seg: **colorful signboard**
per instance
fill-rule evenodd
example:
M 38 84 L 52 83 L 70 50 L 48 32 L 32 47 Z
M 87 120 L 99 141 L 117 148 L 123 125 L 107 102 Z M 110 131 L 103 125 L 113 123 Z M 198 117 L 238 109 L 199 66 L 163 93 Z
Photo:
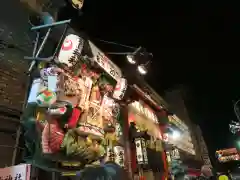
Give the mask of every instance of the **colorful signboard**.
M 188 127 L 184 124 L 186 123 L 184 123 L 175 115 L 171 115 L 173 116 L 168 116 L 169 122 L 174 124 L 178 127 L 183 130 L 188 130 Z
M 238 152 L 236 148 L 232 148 L 228 149 L 220 150 L 216 151 L 216 156 L 219 162 L 223 162 L 222 163 L 230 161 L 235 161 L 240 159 Z
M 238 152 L 236 148 L 228 148 L 230 149 L 225 149 L 216 151 L 216 155 L 219 156 L 225 156 L 235 154 L 239 153 Z
M 144 107 L 144 105 L 138 101 L 136 101 L 132 103 L 131 106 L 135 108 L 139 113 L 139 114 L 143 115 L 148 119 L 152 120 L 154 123 L 158 124 L 158 120 L 156 114 L 150 109 L 146 107 Z
M 222 163 L 230 161 L 236 161 L 240 159 L 239 155 L 237 154 L 233 155 L 220 157 L 218 158 L 219 162 L 223 162 Z
M 94 57 L 94 61 L 110 75 L 113 76 L 111 77 L 117 81 L 122 77 L 122 74 L 120 68 L 111 61 L 103 52 L 99 49 L 90 41 L 88 41 Z

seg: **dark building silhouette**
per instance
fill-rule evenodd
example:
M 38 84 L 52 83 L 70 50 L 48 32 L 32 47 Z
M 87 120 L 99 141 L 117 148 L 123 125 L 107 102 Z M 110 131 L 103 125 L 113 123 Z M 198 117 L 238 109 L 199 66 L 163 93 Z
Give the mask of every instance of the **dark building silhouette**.
M 6 1 L 1 1 L 0 6 L 0 99 L 1 97 L 0 106 L 1 127 L 0 130 L 0 152 L 1 150 L 0 159 L 1 157 L 0 167 L 8 166 L 12 164 L 16 156 L 20 149 L 15 147 L 17 134 L 20 132 L 17 130 L 19 126 L 21 112 L 24 99 L 24 95 L 26 91 L 26 74 L 27 66 L 28 62 L 23 59 L 24 56 L 29 54 L 31 50 L 31 41 L 29 35 L 28 12 L 20 2 L 15 0 L 10 0 Z
M 200 127 L 198 126 L 190 119 L 188 111 L 185 103 L 185 99 L 187 95 L 187 89 L 183 87 L 179 87 L 181 88 L 172 89 L 165 92 L 165 94 L 164 98 L 168 103 L 171 108 L 182 121 L 189 127 L 192 139 L 192 143 L 193 143 L 196 154 L 195 159 L 199 161 L 202 161 L 203 164 L 211 166 L 211 162 L 209 157 L 208 150 L 203 137 L 202 134 Z

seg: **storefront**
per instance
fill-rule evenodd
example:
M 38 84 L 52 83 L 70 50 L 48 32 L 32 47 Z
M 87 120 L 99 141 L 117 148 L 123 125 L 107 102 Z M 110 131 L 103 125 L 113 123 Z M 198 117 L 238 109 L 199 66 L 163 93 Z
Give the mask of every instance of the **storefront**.
M 128 118 L 130 137 L 130 141 L 132 142 L 131 147 L 131 158 L 132 170 L 135 178 L 140 177 L 151 180 L 152 179 L 161 179 L 165 172 L 164 165 L 164 159 L 162 158 L 162 154 L 164 150 L 162 146 L 162 135 L 160 129 L 159 121 L 155 111 L 150 105 L 147 105 L 147 101 L 142 98 L 139 94 L 137 100 L 128 105 Z
M 201 168 L 202 163 L 198 161 L 195 160 L 195 150 L 192 141 L 191 135 L 189 129 L 177 116 L 173 114 L 169 114 L 168 116 L 169 122 L 168 126 L 165 132 L 163 137 L 165 144 L 165 149 L 167 153 L 167 157 L 169 168 L 170 173 L 174 175 L 175 174 L 179 173 L 184 172 L 191 176 L 191 174 L 198 174 Z M 191 170 L 195 169 L 195 171 Z
M 101 159 L 107 155 L 111 159 L 130 172 L 151 179 L 155 178 L 159 180 L 161 175 L 166 174 L 167 164 L 166 166 L 164 151 L 162 145 L 162 134 L 157 113 L 163 109 L 135 85 L 127 86 L 127 80 L 122 77 L 121 70 L 90 41 L 82 38 L 74 34 L 68 34 L 62 44 L 56 60 L 50 63 L 37 63 L 36 72 L 37 76 L 32 76 L 32 84 L 30 89 L 26 108 L 24 112 L 25 139 L 27 150 L 25 161 L 38 167 L 47 170 L 60 172 L 66 175 L 76 175 L 77 170 L 81 169 L 89 165 L 100 165 Z M 126 91 L 135 94 L 134 97 L 130 96 L 123 97 Z

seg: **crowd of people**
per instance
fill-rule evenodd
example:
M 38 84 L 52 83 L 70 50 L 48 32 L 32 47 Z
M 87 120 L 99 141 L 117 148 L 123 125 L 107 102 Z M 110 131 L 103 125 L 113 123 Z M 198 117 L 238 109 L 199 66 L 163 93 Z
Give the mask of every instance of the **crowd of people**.
M 114 163 L 112 162 L 106 162 L 103 166 L 99 167 L 95 168 L 97 167 L 86 168 L 80 176 L 80 180 L 85 180 L 89 179 L 90 180 L 97 179 L 110 180 L 108 179 L 123 180 L 129 180 L 132 178 L 128 178 L 128 176 L 126 172 L 120 167 Z M 201 175 L 197 177 L 191 177 L 191 178 L 184 173 L 180 173 L 175 175 L 176 176 L 169 176 L 168 180 L 234 180 L 229 172 L 223 173 L 214 173 L 213 170 L 208 167 L 204 166 L 203 166 L 201 170 Z
M 230 173 L 228 172 L 214 173 L 212 169 L 207 166 L 203 166 L 201 169 L 201 173 L 200 176 L 196 177 L 187 177 L 187 175 L 183 173 L 175 175 L 173 178 L 168 178 L 171 180 L 233 180 L 233 179 Z

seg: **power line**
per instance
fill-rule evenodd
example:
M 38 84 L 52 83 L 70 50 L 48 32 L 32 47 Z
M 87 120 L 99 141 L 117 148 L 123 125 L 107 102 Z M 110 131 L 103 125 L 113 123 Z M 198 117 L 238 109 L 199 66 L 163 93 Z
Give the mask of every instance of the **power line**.
M 99 39 L 95 39 L 101 42 L 108 43 L 106 44 L 111 44 L 115 45 L 120 46 L 131 49 L 135 50 L 138 48 L 131 46 L 125 45 L 120 43 L 109 41 Z

